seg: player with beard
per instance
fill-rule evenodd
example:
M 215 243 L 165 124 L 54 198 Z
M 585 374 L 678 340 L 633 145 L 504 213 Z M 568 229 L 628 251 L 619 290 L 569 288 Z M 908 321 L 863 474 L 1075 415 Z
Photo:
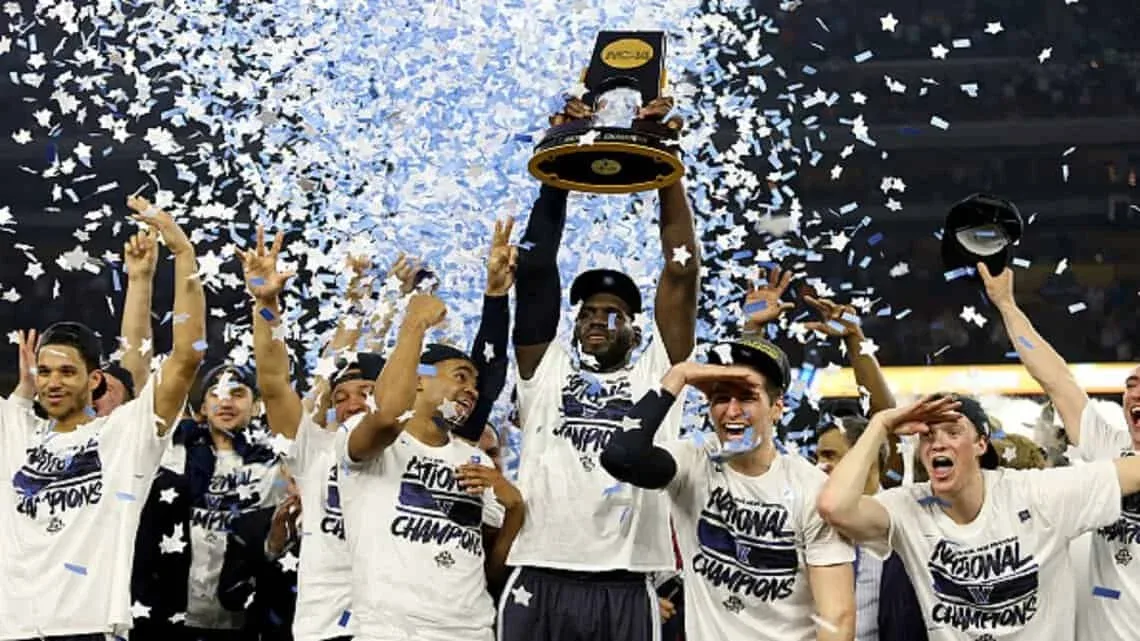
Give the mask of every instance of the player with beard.
M 995 276 L 982 263 L 977 267 L 989 297 L 1000 313 L 1009 338 L 1029 373 L 1043 389 L 1061 418 L 1067 437 L 1086 462 L 1110 460 L 1123 456 L 1133 456 L 1140 448 L 1140 366 L 1133 368 L 1123 382 L 1122 404 L 1128 431 L 1119 430 L 1100 414 L 1063 359 L 1038 333 L 1027 316 L 1017 305 L 1014 295 L 1012 270 L 1008 267 Z M 1132 613 L 1140 611 L 1140 563 L 1132 563 L 1140 554 L 1140 494 L 1123 498 L 1120 521 L 1093 533 L 1090 549 L 1090 571 L 1093 584 L 1119 591 L 1119 599 L 1092 599 L 1085 630 L 1080 631 L 1080 638 L 1103 639 L 1140 640 L 1140 628 L 1135 623 Z
M 357 640 L 390 641 L 414 638 L 420 641 L 451 641 L 455 639 L 491 641 L 494 612 L 488 586 L 504 579 L 506 555 L 523 521 L 523 498 L 479 450 L 451 436 L 452 429 L 468 417 L 477 399 L 475 366 L 465 354 L 452 347 L 436 344 L 422 348 L 426 331 L 442 322 L 446 309 L 437 298 L 420 294 L 412 296 L 393 351 L 375 385 L 375 409 L 351 419 L 348 432 L 338 432 L 336 450 L 344 466 L 340 486 L 351 565 L 353 617 L 357 619 Z
M 517 389 L 523 441 L 518 480 L 527 502 L 527 522 L 511 550 L 510 565 L 517 567 L 500 602 L 499 629 L 502 641 L 592 640 L 647 641 L 659 633 L 658 603 L 648 573 L 674 571 L 675 562 L 665 497 L 616 482 L 599 464 L 598 457 L 635 400 L 656 384 L 671 365 L 689 357 L 694 341 L 700 261 L 691 211 L 681 182 L 660 190 L 660 235 L 665 265 L 658 282 L 655 303 L 656 332 L 637 361 L 630 359 L 643 340 L 634 318 L 643 311 L 640 289 L 629 276 L 613 270 L 591 270 L 578 275 L 570 289 L 570 304 L 579 304 L 572 340 L 578 359 L 555 341 L 560 317 L 562 288 L 556 259 L 566 218 L 567 192 L 543 185 L 529 218 L 523 244 L 530 246 L 519 258 L 514 340 L 519 376 Z M 661 119 L 673 108 L 671 99 L 659 99 L 639 111 L 638 118 Z M 551 124 L 591 115 L 588 106 L 573 99 Z M 681 417 L 679 406 L 665 422 L 661 438 L 678 437 Z
M 351 576 L 339 494 L 339 468 L 333 446 L 336 428 L 357 414 L 376 408 L 371 392 L 384 364 L 380 355 L 364 352 L 346 355 L 329 385 L 318 379 L 315 387 L 332 390 L 324 396 L 331 397 L 333 414 L 324 429 L 319 425 L 321 401 L 314 416 L 303 410 L 302 401 L 290 384 L 289 362 L 284 342 L 275 338 L 274 328 L 280 326 L 279 295 L 291 274 L 277 271 L 277 259 L 284 238 L 280 232 L 267 249 L 263 230 L 259 227 L 256 247 L 242 255 L 247 286 L 254 298 L 254 347 L 258 368 L 258 382 L 264 396 L 270 429 L 295 440 L 290 463 L 302 492 L 302 503 L 312 515 L 304 527 L 309 535 L 301 546 L 297 612 L 293 634 L 298 641 L 315 641 L 347 638 L 357 625 L 351 613 Z M 475 364 L 479 374 L 478 399 L 470 416 L 455 432 L 482 428 L 505 382 L 508 323 L 507 293 L 513 282 L 514 250 L 509 244 L 511 222 L 497 223 L 488 262 L 488 273 L 482 322 L 477 333 Z M 418 274 L 413 262 L 400 258 L 392 270 L 406 295 L 414 289 Z M 331 347 L 334 355 L 356 343 L 360 332 L 342 320 Z M 357 276 L 349 286 L 348 299 L 357 306 L 367 297 L 361 282 L 368 265 L 354 259 L 353 266 Z M 387 318 L 380 323 L 380 334 L 386 333 Z
M 164 361 L 160 372 L 140 390 L 139 396 L 103 417 L 95 417 L 91 395 L 101 384 L 99 339 L 88 329 L 76 323 L 60 323 L 45 330 L 37 345 L 35 332 L 20 335 L 20 382 L 12 397 L 0 401 L 0 456 L 12 485 L 0 500 L 0 639 L 44 639 L 101 640 L 110 635 L 124 635 L 131 625 L 131 604 L 128 589 L 132 551 L 142 503 L 194 379 L 203 354 L 195 346 L 205 333 L 206 305 L 192 244 L 173 219 L 141 198 L 129 198 L 128 203 L 136 220 L 157 231 L 173 256 L 175 268 L 173 351 Z M 30 409 L 33 397 L 38 400 L 49 420 L 38 420 Z
M 744 639 L 779 641 L 852 641 L 855 628 L 853 550 L 817 514 L 814 502 L 826 476 L 799 455 L 780 453 L 775 442 L 775 427 L 784 411 L 783 394 L 792 377 L 787 356 L 772 343 L 754 338 L 713 346 L 707 365 L 688 361 L 673 366 L 661 381 L 660 390 L 650 391 L 636 404 L 602 455 L 602 464 L 617 480 L 648 489 L 665 489 L 669 498 L 684 566 L 686 597 L 686 638 L 713 641 Z M 716 439 L 707 439 L 703 431 L 690 438 L 654 445 L 656 431 L 688 384 L 701 390 L 707 399 Z
M 967 397 L 936 396 L 874 415 L 862 437 L 832 472 L 819 499 L 818 509 L 825 520 L 881 558 L 891 551 L 898 554 L 913 582 L 932 641 L 999 638 L 1020 641 L 1073 639 L 1074 613 L 1068 543 L 1079 534 L 1113 523 L 1120 517 L 1121 496 L 1140 491 L 1140 456 L 1071 467 L 1040 470 L 995 469 L 999 460 L 988 436 L 988 418 L 978 401 Z M 888 490 L 872 498 L 861 493 L 862 483 L 888 432 L 920 435 L 919 455 L 930 481 Z M 1112 587 L 1098 586 L 1102 597 L 1115 598 Z

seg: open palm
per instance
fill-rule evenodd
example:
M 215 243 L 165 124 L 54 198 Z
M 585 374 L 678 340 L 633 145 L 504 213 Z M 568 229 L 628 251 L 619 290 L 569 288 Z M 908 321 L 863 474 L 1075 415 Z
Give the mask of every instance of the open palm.
M 792 272 L 782 272 L 778 266 L 767 273 L 766 281 L 761 275 L 761 282 L 746 295 L 744 309 L 747 329 L 758 330 L 768 323 L 776 320 L 785 312 L 794 308 L 794 304 L 784 302 L 780 300 L 787 290 L 793 277 Z

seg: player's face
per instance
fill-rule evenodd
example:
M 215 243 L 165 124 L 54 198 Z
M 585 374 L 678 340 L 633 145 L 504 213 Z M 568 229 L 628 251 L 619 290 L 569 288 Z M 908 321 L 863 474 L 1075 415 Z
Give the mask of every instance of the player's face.
M 1134 443 L 1140 440 L 1140 365 L 1131 371 L 1125 381 L 1125 387 L 1122 398 L 1122 404 L 1126 420 L 1130 428 Z
M 104 373 L 103 375 L 106 382 L 106 392 L 99 398 L 94 401 L 94 406 L 97 416 L 107 416 L 115 409 L 127 402 L 127 393 L 126 388 L 122 382 L 116 377 Z
M 837 428 L 832 428 L 823 433 L 818 440 L 816 453 L 817 457 L 817 467 L 829 475 L 850 449 L 845 435 Z
M 711 416 L 720 442 L 726 444 L 733 442 L 744 443 L 749 437 L 749 429 L 751 429 L 752 444 L 758 446 L 770 437 L 774 424 L 779 418 L 783 410 L 782 398 L 772 402 L 763 388 L 720 383 L 712 387 L 708 395 Z
M 476 390 L 477 374 L 473 364 L 465 359 L 448 359 L 435 364 L 435 376 L 421 376 L 421 397 L 419 401 L 424 407 L 453 425 L 462 425 L 474 408 L 479 395 Z
M 374 381 L 358 379 L 341 382 L 333 391 L 332 398 L 337 424 L 344 424 L 349 418 L 367 410 L 374 388 Z
M 77 348 L 65 345 L 49 344 L 40 348 L 37 354 L 36 374 L 35 383 L 38 401 L 52 420 L 60 421 L 71 418 L 78 413 L 83 413 L 89 407 L 93 390 L 98 386 L 100 374 L 96 372 L 89 372 Z
M 966 417 L 960 417 L 957 421 L 932 425 L 929 431 L 920 437 L 919 456 L 928 475 L 932 488 L 936 494 L 952 494 L 960 491 L 979 470 L 979 458 L 986 452 L 986 441 Z
M 574 335 L 582 353 L 593 356 L 602 368 L 623 362 L 635 345 L 636 333 L 628 306 L 617 296 L 605 292 L 594 295 L 582 302 L 575 322 Z
M 207 421 L 211 428 L 226 432 L 231 432 L 248 426 L 252 419 L 255 402 L 253 391 L 247 386 L 236 382 L 211 387 L 205 399 L 205 406 Z

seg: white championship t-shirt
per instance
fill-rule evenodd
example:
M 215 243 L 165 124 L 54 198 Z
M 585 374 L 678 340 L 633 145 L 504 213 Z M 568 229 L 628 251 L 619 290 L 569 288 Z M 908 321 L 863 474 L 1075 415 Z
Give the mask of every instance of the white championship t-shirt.
M 229 450 L 216 452 L 215 470 L 205 497 L 205 506 L 191 506 L 190 522 L 191 560 L 188 581 L 188 600 L 186 622 L 187 627 L 210 629 L 238 629 L 243 625 L 244 613 L 225 610 L 216 596 L 230 529 L 239 516 L 276 504 L 285 494 L 285 484 L 280 477 L 276 461 L 244 463 L 237 451 Z
M 0 399 L 0 457 L 6 479 L 0 492 L 0 640 L 25 639 L 46 636 L 110 633 L 121 634 L 131 626 L 130 579 L 136 533 L 141 512 L 162 455 L 173 431 L 158 437 L 158 418 L 154 412 L 154 379 L 152 375 L 137 398 L 117 408 L 107 417 L 97 418 L 68 433 L 51 432 L 48 421 L 35 418 L 31 402 L 18 398 Z
M 868 542 L 864 548 L 884 558 L 889 548 L 899 555 L 914 586 L 931 641 L 1042 641 L 1066 641 L 1074 638 L 1074 590 L 1090 589 L 1086 586 L 1074 586 L 1068 550 L 1070 541 L 1082 533 L 1113 522 L 1120 516 L 1120 490 L 1114 463 L 1106 462 L 1075 467 L 1019 471 L 1011 470 L 983 471 L 986 498 L 975 521 L 958 526 L 931 498 L 930 483 L 890 489 L 874 497 L 887 509 L 891 523 L 887 541 Z
M 1120 518 L 1115 522 L 1092 533 L 1089 556 L 1091 586 L 1119 592 L 1119 598 L 1094 597 L 1091 601 L 1091 609 L 1085 621 L 1088 639 L 1140 640 L 1140 625 L 1137 621 L 1137 615 L 1140 611 L 1140 494 L 1133 494 L 1122 498 Z M 1130 433 L 1112 425 L 1102 417 L 1093 403 L 1088 402 L 1082 414 L 1079 452 L 1082 459 L 1089 462 L 1110 460 L 1134 455 Z
M 685 438 L 662 445 L 675 459 L 678 472 L 666 490 L 671 498 L 678 543 L 684 560 L 687 638 L 704 641 L 810 641 L 816 638 L 817 626 L 811 618 L 816 609 L 808 581 L 808 566 L 826 566 L 853 562 L 854 549 L 819 517 L 815 504 L 826 475 L 798 455 L 777 455 L 765 475 L 746 476 L 708 458 L 713 448 Z
M 457 467 L 472 461 L 493 468 L 491 460 L 477 448 L 454 438 L 442 447 L 428 446 L 405 432 L 375 460 L 354 464 L 347 455 L 348 430 L 338 432 L 335 448 L 340 462 L 340 489 L 352 575 L 352 617 L 357 623 L 355 641 L 491 641 L 494 607 L 486 586 L 483 525 L 500 528 L 505 511 L 489 489 L 481 496 L 470 495 L 458 484 Z M 347 424 L 350 429 L 360 423 L 358 419 Z
M 302 504 L 301 540 L 296 609 L 293 625 L 293 634 L 296 641 L 315 641 L 353 634 L 355 629 L 350 603 L 351 591 L 351 566 L 349 562 L 338 483 L 339 469 L 335 447 L 336 431 L 323 429 L 306 413 L 302 414 L 288 462 L 300 491 Z
M 518 408 L 523 435 L 519 471 L 519 487 L 526 501 L 526 521 L 511 549 L 509 563 L 513 566 L 532 566 L 581 571 L 629 570 L 639 572 L 669 571 L 675 567 L 668 517 L 668 498 L 661 492 L 643 490 L 617 481 L 600 466 L 599 459 L 611 436 L 636 401 L 649 390 L 656 388 L 672 364 L 661 341 L 653 337 L 641 357 L 621 371 L 601 374 L 576 369 L 570 355 L 560 344 L 551 342 L 531 380 L 518 380 Z M 684 403 L 676 403 L 658 430 L 656 443 L 678 439 Z

